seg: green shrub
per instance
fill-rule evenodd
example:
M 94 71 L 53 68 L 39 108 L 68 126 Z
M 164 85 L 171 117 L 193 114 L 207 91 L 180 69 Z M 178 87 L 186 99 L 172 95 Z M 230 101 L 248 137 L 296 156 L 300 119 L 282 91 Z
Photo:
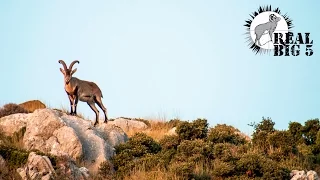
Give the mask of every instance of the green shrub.
M 111 164 L 109 161 L 105 161 L 103 162 L 99 165 L 98 172 L 98 176 L 99 176 L 104 179 L 112 179 L 114 173 L 113 168 L 112 162 Z
M 314 145 L 312 145 L 312 152 L 315 156 L 316 155 L 320 153 L 320 132 L 319 130 L 316 137 L 316 141 Z
M 262 121 L 257 124 L 253 124 L 252 126 L 253 126 L 255 131 L 254 132 L 254 133 L 258 133 L 262 131 L 269 133 L 271 133 L 275 131 L 274 126 L 275 124 L 270 117 L 264 118 L 266 117 L 262 117 Z
M 265 161 L 265 157 L 263 155 L 255 153 L 247 153 L 249 154 L 244 154 L 237 163 L 237 168 L 239 173 L 240 172 L 242 174 L 246 174 L 247 170 L 248 171 L 252 172 L 252 175 L 256 177 L 262 177 L 263 174 L 262 169 L 262 163 L 266 162 Z
M 220 177 L 225 178 L 233 174 L 234 173 L 235 165 L 234 165 L 230 163 L 221 161 L 217 159 L 215 161 L 214 159 L 213 168 L 213 175 L 216 177 Z
M 12 103 L 10 103 L 5 105 L 1 108 L 0 109 L 0 118 L 6 116 L 13 114 L 22 113 L 28 113 L 30 112 L 20 106 L 16 104 Z
M 302 129 L 303 131 L 303 127 L 300 123 L 296 122 L 290 122 L 289 125 L 288 131 L 296 142 L 300 140 L 301 138 L 302 140 L 302 133 L 303 135 Z
M 9 166 L 13 166 L 18 167 L 26 163 L 28 158 L 29 152 L 21 149 L 17 149 L 17 148 L 0 145 L 0 154 L 6 161 L 9 165 Z
M 168 166 L 173 154 L 169 154 L 171 153 L 169 152 L 174 153 L 173 151 L 164 151 L 157 154 L 147 154 L 140 158 L 140 160 L 139 158 L 135 164 L 136 169 L 142 169 L 145 171 L 149 171 L 156 168 L 157 169 L 161 168 L 164 169 Z
M 237 148 L 235 145 L 228 143 L 217 143 L 219 144 L 215 144 L 213 148 L 213 154 L 214 158 L 219 159 L 226 162 L 231 161 L 235 158 L 232 151 L 236 151 L 236 147 Z
M 131 155 L 132 156 L 136 157 L 140 157 L 148 153 L 156 153 L 160 151 L 162 149 L 161 148 L 160 144 L 155 141 L 150 137 L 143 133 L 137 133 L 129 139 L 128 142 L 121 144 L 115 147 L 115 151 L 117 155 L 118 154 L 124 151 L 125 151 Z
M 270 146 L 269 145 L 268 140 L 267 142 L 268 136 L 269 133 L 265 131 L 261 131 L 257 133 L 255 133 L 253 134 L 252 143 L 253 145 L 258 151 L 266 153 L 268 152 Z
M 267 161 L 263 162 L 262 167 L 263 176 L 261 177 L 264 179 L 276 180 L 281 179 L 290 179 L 290 170 L 280 166 L 277 162 L 270 160 L 272 159 L 267 159 L 265 160 Z
M 253 145 L 249 143 L 245 143 L 247 144 L 237 145 L 237 153 L 240 154 L 244 154 L 251 150 L 253 146 Z
M 237 145 L 239 144 L 243 144 L 245 143 L 245 139 L 244 137 L 240 135 L 240 131 L 237 129 L 231 126 L 224 124 L 219 124 L 209 130 L 208 140 L 213 143 L 229 143 Z
M 177 149 L 177 148 L 181 141 L 177 135 L 165 135 L 159 142 L 163 150 L 164 149 Z
M 124 167 L 128 165 L 128 162 L 132 162 L 134 158 L 134 157 L 130 152 L 129 150 L 125 150 L 127 151 L 122 151 L 122 152 L 117 154 L 111 158 L 111 162 L 113 163 L 114 167 L 115 170 L 119 170 L 119 169 Z
M 150 137 L 143 133 L 137 133 L 129 139 L 126 143 L 120 144 L 117 146 L 115 148 L 116 155 L 111 158 L 111 162 L 113 163 L 114 168 L 117 172 L 117 175 L 121 177 L 122 176 L 129 173 L 135 166 L 135 164 L 139 164 L 139 158 L 142 158 L 144 155 L 149 154 L 155 154 L 161 151 L 161 147 L 160 144 L 155 141 Z
M 206 119 L 197 119 L 190 123 L 191 122 L 181 122 L 177 127 L 176 132 L 181 139 L 188 140 L 201 139 L 205 139 L 207 136 L 208 128 L 208 124 Z
M 208 159 L 212 158 L 212 150 L 210 145 L 206 142 L 200 139 L 196 139 L 198 140 L 185 140 L 181 142 L 177 149 L 177 153 L 174 158 L 175 161 L 177 161 L 184 162 L 182 161 L 196 163 Z
M 0 179 L 21 179 L 21 176 L 17 173 L 16 169 L 20 167 L 26 163 L 29 155 L 29 152 L 16 148 L 3 145 L 0 145 L 0 157 L 1 155 L 4 159 L 6 163 L 6 168 L 4 172 L 3 169 L 0 169 Z
M 268 142 L 271 147 L 271 148 L 275 149 L 279 149 L 282 155 L 286 156 L 287 155 L 290 153 L 292 153 L 296 144 L 293 138 L 288 131 L 276 131 L 271 134 L 268 135 Z
M 302 129 L 304 139 L 306 144 L 309 145 L 315 144 L 316 140 L 316 138 L 317 134 L 320 129 L 320 122 L 318 118 L 314 119 L 311 119 L 305 122 L 305 124 Z
M 149 172 L 153 170 L 157 170 L 161 169 L 165 171 L 169 168 L 170 162 L 176 151 L 176 150 L 173 149 L 169 150 L 161 150 L 163 151 L 156 153 L 158 154 L 151 154 L 149 153 L 139 158 L 132 158 L 129 160 L 125 161 L 121 161 L 122 155 L 118 156 L 117 154 L 117 159 L 113 160 L 115 168 L 117 166 L 116 176 L 121 179 L 123 179 L 123 176 L 128 175 L 132 172 L 136 171 Z M 121 165 L 122 166 L 117 165 L 120 159 Z M 115 160 L 119 160 L 116 163 Z
M 315 144 L 319 146 L 320 146 L 320 131 L 318 131 L 316 136 L 316 140 Z
M 169 170 L 177 176 L 183 179 L 192 179 L 193 177 L 193 173 L 194 165 L 188 162 L 174 162 L 176 163 L 171 163 L 169 169 Z
M 289 170 L 285 168 L 280 166 L 278 163 L 267 158 L 261 154 L 255 153 L 247 153 L 246 155 L 245 153 L 237 163 L 237 169 L 241 176 L 242 175 L 247 174 L 247 172 L 251 172 L 249 173 L 254 177 L 260 177 L 263 179 L 290 179 L 290 174 Z
M 176 150 L 172 149 L 168 150 L 163 150 L 157 154 L 156 154 L 159 158 L 159 164 L 162 166 L 160 167 L 164 167 L 167 168 L 173 158 L 176 153 Z

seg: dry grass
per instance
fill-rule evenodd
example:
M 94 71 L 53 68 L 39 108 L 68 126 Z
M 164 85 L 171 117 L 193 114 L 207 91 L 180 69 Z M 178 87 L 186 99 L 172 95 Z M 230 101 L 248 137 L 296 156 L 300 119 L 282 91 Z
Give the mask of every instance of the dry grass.
M 32 101 L 28 101 L 20 104 L 18 105 L 20 106 L 29 111 L 29 112 L 33 112 L 38 109 L 42 109 L 46 108 L 46 105 L 40 101 L 38 100 L 30 100 Z
M 183 178 L 178 176 L 178 175 L 173 172 L 172 171 L 159 168 L 158 169 L 154 169 L 150 171 L 146 171 L 143 167 L 143 164 L 142 167 L 132 170 L 129 174 L 131 175 L 124 176 L 124 180 L 169 180 L 183 180 Z M 209 175 L 205 173 L 207 172 L 210 172 L 211 169 L 209 169 L 208 164 L 203 162 L 200 162 L 196 164 L 194 170 L 193 168 L 193 173 L 202 176 L 207 176 Z
M 158 141 L 163 138 L 170 129 L 173 128 L 172 126 L 165 122 L 167 121 L 163 120 L 159 120 L 156 119 L 152 120 L 148 120 L 148 121 L 150 124 L 150 128 L 140 131 L 142 130 L 130 130 L 126 132 L 129 137 L 133 136 L 135 133 L 140 132 L 144 133 L 149 136 L 153 138 L 154 140 Z

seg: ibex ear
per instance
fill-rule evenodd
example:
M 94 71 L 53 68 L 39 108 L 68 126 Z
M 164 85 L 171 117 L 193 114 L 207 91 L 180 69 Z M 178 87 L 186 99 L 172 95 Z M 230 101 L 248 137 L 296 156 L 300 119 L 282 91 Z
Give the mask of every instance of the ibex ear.
M 71 75 L 73 75 L 77 70 L 77 69 L 76 67 L 73 71 L 72 69 Z
M 65 72 L 61 67 L 60 70 L 63 74 L 64 76 L 65 74 Z

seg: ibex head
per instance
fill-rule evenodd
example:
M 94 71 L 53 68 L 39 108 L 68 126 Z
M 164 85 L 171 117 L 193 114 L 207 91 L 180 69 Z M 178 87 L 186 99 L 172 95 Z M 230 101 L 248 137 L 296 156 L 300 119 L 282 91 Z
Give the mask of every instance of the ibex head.
M 68 84 L 70 80 L 71 79 L 73 74 L 77 71 L 77 69 L 76 67 L 73 71 L 72 68 L 75 63 L 79 63 L 79 61 L 77 60 L 73 61 L 70 65 L 68 69 L 64 61 L 63 60 L 59 60 L 58 62 L 63 65 L 64 69 L 60 68 L 60 71 L 63 73 L 64 77 L 65 83 Z

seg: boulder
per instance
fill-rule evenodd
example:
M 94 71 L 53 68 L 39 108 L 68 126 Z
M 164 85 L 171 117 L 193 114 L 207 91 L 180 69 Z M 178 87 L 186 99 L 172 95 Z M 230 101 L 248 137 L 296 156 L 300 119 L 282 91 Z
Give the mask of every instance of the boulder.
M 63 161 L 56 165 L 58 166 L 58 167 L 56 171 L 57 173 L 57 178 L 55 179 L 60 179 L 66 177 L 68 177 L 68 179 L 81 180 L 91 179 L 90 178 L 89 171 L 87 168 L 83 167 L 78 168 L 74 162 L 75 161 L 65 160 L 67 161 Z
M 97 130 L 103 137 L 103 138 L 107 140 L 112 147 L 113 145 L 113 147 L 125 142 L 128 141 L 128 137 L 126 133 L 119 127 L 111 123 L 109 125 L 109 123 L 107 124 L 102 124 L 98 126 Z
M 125 131 L 126 132 L 133 130 L 144 130 L 148 128 L 148 127 L 144 122 L 132 119 L 126 118 L 117 118 L 112 121 L 108 121 L 108 124 L 112 124 L 119 127 Z
M 1 176 L 7 174 L 8 172 L 8 170 L 5 159 L 0 155 L 0 178 L 1 180 Z
M 176 127 L 173 127 L 173 128 L 169 130 L 166 134 L 167 135 L 177 135 L 176 131 Z
M 35 152 L 31 152 L 28 157 L 27 163 L 25 167 L 23 168 L 18 168 L 17 171 L 23 180 L 25 180 L 32 179 L 30 180 L 39 179 L 53 179 L 55 172 L 55 171 L 48 157 L 46 156 L 37 155 Z
M 38 150 L 45 153 L 49 153 L 56 156 L 69 156 L 73 161 L 80 160 L 84 165 L 84 166 L 94 173 L 98 170 L 99 165 L 104 161 L 110 159 L 114 154 L 114 146 L 127 141 L 128 137 L 122 129 L 109 122 L 107 124 L 102 122 L 96 127 L 92 127 L 92 122 L 75 116 L 68 115 L 59 111 L 50 109 L 37 109 L 33 113 L 25 114 L 15 114 L 0 118 L 0 126 L 7 135 L 12 135 L 24 128 L 26 129 L 23 138 L 23 146 L 28 150 Z M 24 173 L 20 168 L 19 172 Z
M 310 180 L 318 180 L 319 178 L 316 172 L 311 170 L 312 171 L 308 171 L 306 177 L 307 175 L 307 179 Z
M 78 168 L 73 161 L 71 161 L 67 159 L 64 160 L 66 161 L 61 161 L 56 165 L 57 169 L 55 171 L 54 169 L 51 162 L 47 156 L 44 156 L 38 155 L 34 152 L 31 152 L 28 157 L 27 163 L 24 167 L 20 168 L 17 169 L 18 174 L 20 175 L 23 180 L 37 180 L 39 179 L 44 180 L 63 179 L 68 178 L 66 179 L 79 180 L 84 180 L 89 179 L 89 170 L 84 167 Z
M 16 114 L 14 114 L 0 118 L 0 130 L 4 135 L 8 136 L 12 136 L 16 133 L 17 133 L 22 130 L 22 129 L 26 127 L 28 116 L 29 118 L 30 114 L 20 113 Z
M 291 180 L 318 180 L 319 178 L 316 172 L 311 170 L 306 173 L 305 171 L 293 170 L 292 170 L 290 174 L 291 178 Z
M 82 150 L 82 145 L 78 137 L 72 128 L 68 127 L 64 121 L 60 118 L 59 118 L 58 114 L 51 110 L 46 109 L 44 110 L 37 110 L 33 113 L 28 116 L 27 121 L 27 125 L 26 130 L 23 141 L 26 149 L 31 150 L 36 149 L 46 153 L 50 153 L 57 156 L 68 155 L 75 159 L 79 159 L 83 155 Z

